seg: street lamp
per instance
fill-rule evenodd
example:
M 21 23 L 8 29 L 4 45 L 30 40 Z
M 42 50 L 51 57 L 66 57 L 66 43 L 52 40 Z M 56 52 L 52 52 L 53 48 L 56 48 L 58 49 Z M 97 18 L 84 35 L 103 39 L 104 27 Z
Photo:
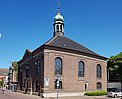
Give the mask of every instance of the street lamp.
M 59 80 L 58 78 L 56 82 L 57 90 L 57 99 L 59 99 L 59 94 L 58 89 L 60 85 L 59 86 L 60 82 L 59 84 Z
M 57 98 L 55 99 L 59 99 L 59 90 L 60 84 L 59 75 L 59 71 L 57 71 L 56 76 L 55 85 L 56 83 L 57 94 Z

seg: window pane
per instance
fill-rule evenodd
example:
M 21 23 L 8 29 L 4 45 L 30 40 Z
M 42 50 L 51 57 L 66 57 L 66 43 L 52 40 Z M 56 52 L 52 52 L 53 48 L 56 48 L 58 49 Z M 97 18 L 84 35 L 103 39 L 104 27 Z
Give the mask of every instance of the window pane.
M 102 85 L 99 81 L 97 84 L 98 85 L 96 85 L 98 90 L 102 89 Z
M 98 64 L 97 67 L 97 78 L 101 78 L 101 65 Z
M 59 32 L 59 25 L 57 25 L 57 32 Z
M 62 60 L 60 58 L 56 58 L 55 61 L 55 74 L 63 75 L 62 74 Z
M 78 77 L 84 77 L 84 62 L 80 61 L 79 63 L 78 70 Z

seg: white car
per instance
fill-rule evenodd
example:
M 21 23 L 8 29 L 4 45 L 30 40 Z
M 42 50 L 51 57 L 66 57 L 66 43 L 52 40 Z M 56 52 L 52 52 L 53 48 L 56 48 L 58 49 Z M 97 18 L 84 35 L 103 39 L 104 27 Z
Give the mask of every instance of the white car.
M 114 98 L 118 97 L 122 97 L 122 90 L 113 90 L 109 92 L 108 92 L 107 96 L 110 97 L 114 97 Z

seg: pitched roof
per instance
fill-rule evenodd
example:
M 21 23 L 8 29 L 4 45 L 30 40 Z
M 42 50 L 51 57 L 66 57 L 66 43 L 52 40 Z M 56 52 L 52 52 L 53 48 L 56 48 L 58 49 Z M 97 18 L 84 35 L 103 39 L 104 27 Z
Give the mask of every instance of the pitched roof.
M 22 62 L 22 61 L 32 57 L 32 51 L 28 49 L 26 49 L 24 54 L 21 60 L 17 62 L 19 63 L 18 64 Z
M 80 52 L 83 53 L 92 55 L 104 58 L 106 57 L 101 56 L 96 53 L 85 47 L 70 39 L 64 36 L 56 36 L 54 37 L 44 44 L 45 45 L 56 47 L 61 48 L 67 49 Z
M 25 53 L 22 59 L 22 60 L 18 61 L 18 63 L 21 63 L 22 61 L 23 60 L 30 58 L 30 57 L 32 54 L 33 52 L 33 56 L 34 55 L 45 49 L 50 49 L 55 50 L 68 52 L 77 54 L 81 54 L 82 55 L 91 57 L 96 58 L 103 60 L 107 60 L 107 58 L 100 55 L 99 55 L 91 50 L 87 48 L 72 40 L 64 36 L 55 36 L 48 41 L 33 51 L 28 51 L 30 50 L 26 49 Z
M 28 49 L 27 48 L 24 54 L 23 59 L 25 59 L 31 56 L 32 53 L 33 52 Z

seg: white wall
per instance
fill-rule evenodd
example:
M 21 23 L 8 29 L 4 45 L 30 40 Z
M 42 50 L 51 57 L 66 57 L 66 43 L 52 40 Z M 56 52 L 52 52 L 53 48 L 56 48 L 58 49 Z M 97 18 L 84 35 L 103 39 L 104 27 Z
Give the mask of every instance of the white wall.
M 114 88 L 121 89 L 121 83 L 119 82 L 108 82 L 107 84 L 107 88 Z

